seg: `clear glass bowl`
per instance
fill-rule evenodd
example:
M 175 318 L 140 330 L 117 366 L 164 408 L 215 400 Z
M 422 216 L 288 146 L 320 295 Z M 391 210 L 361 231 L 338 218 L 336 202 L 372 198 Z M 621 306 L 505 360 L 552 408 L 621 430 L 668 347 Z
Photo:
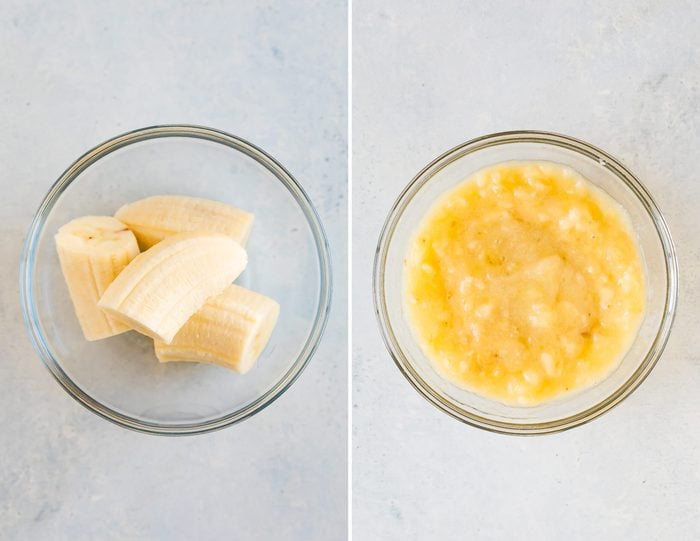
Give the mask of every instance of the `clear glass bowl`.
M 559 431 L 585 423 L 611 409 L 639 386 L 657 362 L 668 339 L 675 311 L 678 291 L 678 272 L 673 243 L 665 221 L 648 192 L 629 170 L 609 154 L 584 142 L 559 134 L 531 131 L 519 131 L 489 135 L 470 141 L 447 152 L 425 167 L 402 192 L 390 212 L 380 236 L 374 266 L 374 300 L 379 322 L 385 343 L 397 366 L 412 385 L 427 399 L 441 410 L 466 423 L 496 432 L 516 434 L 539 434 Z M 484 397 L 457 386 L 439 375 L 414 339 L 402 310 L 402 289 L 403 263 L 409 241 L 418 223 L 439 196 L 482 168 L 502 162 L 527 160 L 559 162 L 576 170 L 619 202 L 628 213 L 642 250 L 647 274 L 647 309 L 639 331 L 631 347 L 618 366 L 608 377 L 591 387 L 534 407 L 511 406 Z
M 124 427 L 150 433 L 174 435 L 200 433 L 228 426 L 255 414 L 282 394 L 297 378 L 315 352 L 327 319 L 331 293 L 331 278 L 327 240 L 315 209 L 298 183 L 275 159 L 250 143 L 221 131 L 195 126 L 155 126 L 120 135 L 92 149 L 77 160 L 58 179 L 43 200 L 31 224 L 25 242 L 20 269 L 20 287 L 24 319 L 36 351 L 56 379 L 71 396 L 97 414 Z M 279 321 L 270 341 L 254 369 L 243 376 L 216 366 L 191 363 L 159 363 L 154 354 L 152 340 L 133 331 L 100 341 L 88 342 L 82 336 L 60 268 L 53 237 L 59 227 L 74 218 L 90 214 L 112 215 L 122 204 L 159 193 L 186 195 L 220 200 L 255 213 L 255 223 L 248 243 L 249 265 L 237 283 L 276 299 L 282 305 Z

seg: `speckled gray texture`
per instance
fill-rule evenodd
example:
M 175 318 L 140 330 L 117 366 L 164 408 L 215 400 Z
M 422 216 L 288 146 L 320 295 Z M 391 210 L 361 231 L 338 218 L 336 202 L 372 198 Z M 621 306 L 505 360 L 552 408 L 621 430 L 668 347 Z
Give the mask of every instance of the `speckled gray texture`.
M 66 539 L 279 539 L 324 540 L 345 539 L 347 478 L 346 258 L 347 144 L 347 7 L 344 1 L 266 2 L 121 2 L 9 1 L 0 4 L 0 116 L 3 126 L 0 144 L 2 195 L 0 202 L 0 330 L 0 380 L 4 390 L 0 394 L 0 538 L 25 540 Z M 153 437 L 129 432 L 98 418 L 77 404 L 55 383 L 32 349 L 21 322 L 17 281 L 21 243 L 35 208 L 53 181 L 81 152 L 119 132 L 159 123 L 196 123 L 223 129 L 252 141 L 280 160 L 300 181 L 317 207 L 331 241 L 336 284 L 333 311 L 321 349 L 296 384 L 268 409 L 242 424 L 209 435 L 176 439 Z
M 391 539 L 534 539 L 555 540 L 700 539 L 700 324 L 698 274 L 700 270 L 698 152 L 700 145 L 700 4 L 691 1 L 495 2 L 354 1 L 353 6 L 353 288 L 353 379 L 353 519 L 355 539 L 365 541 Z M 621 406 L 590 424 L 559 435 L 526 439 L 494 435 L 461 424 L 434 409 L 410 387 L 391 361 L 380 340 L 371 307 L 371 264 L 381 224 L 398 193 L 419 169 L 440 153 L 470 138 L 495 131 L 526 128 L 558 131 L 587 140 L 609 151 L 634 170 L 651 191 L 668 220 L 677 245 L 681 279 L 680 303 L 675 328 L 665 354 L 647 381 Z

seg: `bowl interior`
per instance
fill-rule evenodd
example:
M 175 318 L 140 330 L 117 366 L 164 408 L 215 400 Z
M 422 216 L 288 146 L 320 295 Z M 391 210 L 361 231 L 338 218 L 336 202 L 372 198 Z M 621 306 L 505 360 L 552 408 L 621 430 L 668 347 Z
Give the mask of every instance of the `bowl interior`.
M 139 424 L 173 428 L 199 426 L 248 410 L 267 396 L 281 391 L 280 386 L 302 368 L 308 357 L 314 332 L 319 329 L 326 278 L 321 253 L 325 246 L 319 239 L 317 226 L 312 223 L 315 214 L 301 192 L 295 194 L 282 179 L 257 158 L 213 140 L 165 135 L 129 143 L 84 167 L 53 201 L 49 200 L 33 245 L 30 237 L 26 254 L 30 292 L 27 305 L 44 359 L 54 373 L 58 368 L 90 399 Z M 219 367 L 192 363 L 159 363 L 154 354 L 152 340 L 134 331 L 100 341 L 87 342 L 81 333 L 60 268 L 53 238 L 59 226 L 82 215 L 112 215 L 121 205 L 150 195 L 174 194 L 202 197 L 225 202 L 255 213 L 255 222 L 248 244 L 249 265 L 237 283 L 276 299 L 281 305 L 280 319 L 270 341 L 254 369 L 244 376 Z
M 606 155 L 537 140 L 512 140 L 483 145 L 475 151 L 472 145 L 466 145 L 435 161 L 423 171 L 402 195 L 388 221 L 380 246 L 376 278 L 378 289 L 377 301 L 386 341 L 401 369 L 418 389 L 439 407 L 465 421 L 496 429 L 519 431 L 518 427 L 529 427 L 536 431 L 551 429 L 597 408 L 623 391 L 628 382 L 652 367 L 657 355 L 658 335 L 668 308 L 669 296 L 667 258 L 649 203 L 639 191 L 640 187 L 624 182 L 620 177 L 622 173 Z M 403 282 L 395 277 L 403 275 L 403 264 L 409 242 L 419 222 L 438 197 L 480 169 L 506 161 L 552 161 L 572 167 L 620 203 L 628 213 L 642 251 L 647 273 L 647 307 L 639 332 L 630 349 L 615 370 L 606 378 L 595 385 L 538 406 L 526 407 L 507 405 L 458 387 L 438 374 L 424 354 L 412 334 L 402 310 Z

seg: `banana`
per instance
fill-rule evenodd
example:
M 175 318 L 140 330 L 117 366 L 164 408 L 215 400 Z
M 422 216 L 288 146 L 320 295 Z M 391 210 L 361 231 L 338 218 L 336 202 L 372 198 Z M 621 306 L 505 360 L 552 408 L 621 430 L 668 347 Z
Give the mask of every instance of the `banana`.
M 278 318 L 280 308 L 278 303 L 267 297 L 234 284 L 229 286 L 224 292 L 210 299 L 180 330 L 170 344 L 155 340 L 155 353 L 160 362 L 179 361 L 189 361 L 213 363 L 245 374 L 251 369 L 270 338 Z
M 89 342 L 126 332 L 129 327 L 111 317 L 98 308 L 98 302 L 101 296 L 116 277 L 140 252 L 135 236 L 123 223 L 112 217 L 106 216 L 85 216 L 71 221 L 60 228 L 55 236 L 56 245 L 62 272 L 66 281 L 75 311 L 85 337 Z
M 116 212 L 115 217 L 126 224 L 134 232 L 142 250 L 146 250 L 170 235 L 183 232 L 202 231 L 221 233 L 229 236 L 244 246 L 250 233 L 254 215 L 221 202 L 184 196 L 162 195 L 145 198 L 125 205 Z
M 229 237 L 220 234 L 194 232 L 172 235 L 136 257 L 109 286 L 97 304 L 114 317 L 142 333 L 168 344 L 191 316 L 203 306 L 207 299 L 221 292 L 243 271 L 247 264 L 247 254 L 239 244 Z

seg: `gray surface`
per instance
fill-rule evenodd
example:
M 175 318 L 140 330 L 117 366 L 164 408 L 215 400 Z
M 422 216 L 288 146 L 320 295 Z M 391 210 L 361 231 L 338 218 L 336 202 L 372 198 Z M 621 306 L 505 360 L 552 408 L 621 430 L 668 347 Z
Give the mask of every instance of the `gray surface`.
M 346 139 L 347 23 L 345 2 L 133 2 L 43 2 L 7 1 L 0 3 L 0 117 L 4 123 L 0 144 L 3 195 L 0 201 L 0 280 L 0 360 L 0 422 L 2 459 L 0 463 L 0 537 L 4 539 L 344 539 L 346 522 L 346 403 Z M 333 314 L 321 349 L 298 381 L 283 397 L 251 420 L 211 435 L 174 439 L 159 438 L 128 432 L 89 413 L 61 390 L 34 354 L 20 321 L 17 279 L 21 243 L 29 222 L 45 191 L 66 166 L 89 147 L 120 132 L 154 123 L 200 123 L 235 133 L 261 146 L 286 165 L 305 187 L 324 220 L 333 250 L 336 288 Z
M 436 3 L 396 0 L 381 3 L 355 0 L 353 43 L 353 311 L 354 386 L 353 391 L 353 532 L 356 540 L 411 539 L 700 539 L 700 336 L 698 332 L 700 193 L 698 166 L 700 88 L 700 6 L 694 2 L 553 2 L 448 2 Z M 651 191 L 667 217 L 677 245 L 681 276 L 680 304 L 674 331 L 664 357 L 646 382 L 621 406 L 590 424 L 559 435 L 526 439 L 494 435 L 461 424 L 434 409 L 405 382 L 381 344 L 371 308 L 371 263 L 380 227 L 395 197 L 416 172 L 438 154 L 470 138 L 495 131 L 526 128 L 558 131 L 587 140 L 611 152 L 634 170 Z

